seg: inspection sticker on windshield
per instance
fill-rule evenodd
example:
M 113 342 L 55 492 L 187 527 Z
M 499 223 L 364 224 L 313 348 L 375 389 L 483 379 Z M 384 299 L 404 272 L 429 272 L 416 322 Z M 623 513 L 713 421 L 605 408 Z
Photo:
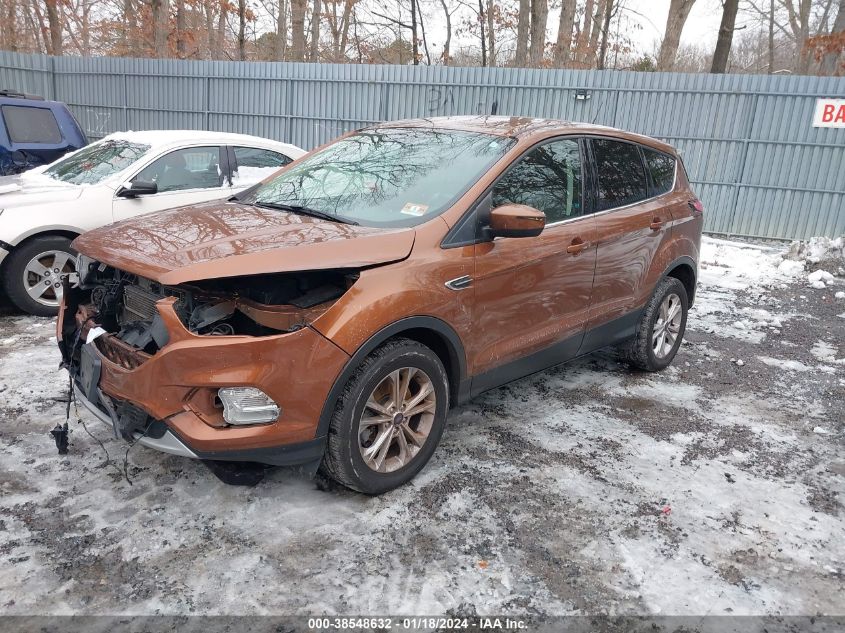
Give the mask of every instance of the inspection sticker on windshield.
M 400 212 L 404 214 L 415 216 L 419 217 L 424 215 L 428 209 L 428 205 L 417 204 L 411 203 L 406 203 L 403 207 Z

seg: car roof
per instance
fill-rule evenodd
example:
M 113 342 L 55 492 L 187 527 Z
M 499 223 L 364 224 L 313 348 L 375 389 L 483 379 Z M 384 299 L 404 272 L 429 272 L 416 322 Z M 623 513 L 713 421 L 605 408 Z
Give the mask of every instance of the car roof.
M 229 145 L 236 144 L 283 147 L 303 151 L 294 145 L 274 140 L 250 135 L 198 130 L 145 130 L 143 131 L 129 131 L 112 133 L 102 139 L 122 140 L 149 145 L 156 149 L 185 144 L 191 144 L 204 142 Z
M 412 119 L 387 122 L 374 127 L 412 127 L 454 130 L 489 134 L 516 138 L 547 137 L 556 133 L 565 134 L 585 134 L 610 136 L 645 144 L 673 154 L 675 150 L 669 145 L 659 140 L 646 136 L 611 127 L 581 122 L 573 122 L 553 119 L 513 116 L 480 115 L 476 116 L 455 116 Z

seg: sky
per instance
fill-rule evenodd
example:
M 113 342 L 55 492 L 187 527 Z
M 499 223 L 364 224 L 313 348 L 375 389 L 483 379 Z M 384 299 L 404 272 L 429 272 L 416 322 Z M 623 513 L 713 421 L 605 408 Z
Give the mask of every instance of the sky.
M 631 30 L 630 34 L 635 43 L 635 48 L 643 53 L 656 53 L 662 39 L 671 0 L 626 0 L 625 4 L 627 19 L 631 22 L 637 22 L 641 28 Z M 681 39 L 681 44 L 693 44 L 711 49 L 715 47 L 722 11 L 721 0 L 697 0 L 684 27 Z M 430 48 L 436 55 L 443 43 L 439 35 L 445 32 L 445 24 L 434 3 L 428 3 L 427 24 Z M 551 1 L 548 19 L 548 41 L 553 42 L 556 37 L 560 8 L 560 2 Z M 456 31 L 453 35 L 453 47 L 470 46 L 475 47 L 477 43 L 476 36 L 465 32 Z M 741 13 L 737 20 L 737 26 L 741 26 L 744 20 Z M 458 21 L 453 17 L 453 23 Z
M 709 47 L 715 47 L 722 11 L 720 0 L 697 0 L 684 27 L 681 40 L 685 44 L 702 44 Z M 670 0 L 628 0 L 627 6 L 641 14 L 638 19 L 643 28 L 636 38 L 644 48 L 649 48 L 653 41 L 661 39 L 665 28 Z

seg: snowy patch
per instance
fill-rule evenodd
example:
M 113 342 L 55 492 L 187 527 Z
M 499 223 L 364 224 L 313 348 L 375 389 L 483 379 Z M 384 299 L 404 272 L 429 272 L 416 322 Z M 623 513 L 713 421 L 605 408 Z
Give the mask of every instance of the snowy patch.
M 811 371 L 813 368 L 806 365 L 798 361 L 790 359 L 780 359 L 764 356 L 757 356 L 757 359 L 766 365 L 789 371 L 800 372 L 804 372 Z
M 832 238 L 824 237 L 813 237 L 808 240 L 793 242 L 790 246 L 787 257 L 791 260 L 804 260 L 813 264 L 828 260 L 845 260 L 845 237 Z

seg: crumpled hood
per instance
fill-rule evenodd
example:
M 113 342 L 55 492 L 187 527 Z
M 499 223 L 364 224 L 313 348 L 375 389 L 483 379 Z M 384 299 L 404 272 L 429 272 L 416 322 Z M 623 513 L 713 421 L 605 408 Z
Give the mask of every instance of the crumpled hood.
M 84 255 L 119 269 L 171 285 L 198 280 L 270 273 L 339 268 L 355 268 L 387 263 L 407 258 L 413 246 L 415 234 L 413 229 L 377 229 L 338 223 L 296 214 L 223 201 L 216 201 L 193 206 L 177 208 L 132 219 L 87 232 L 74 241 L 73 246 Z
M 0 177 L 0 209 L 7 209 L 45 203 L 62 202 L 77 199 L 82 193 L 84 187 L 64 183 L 38 173 L 25 172 L 17 175 Z

